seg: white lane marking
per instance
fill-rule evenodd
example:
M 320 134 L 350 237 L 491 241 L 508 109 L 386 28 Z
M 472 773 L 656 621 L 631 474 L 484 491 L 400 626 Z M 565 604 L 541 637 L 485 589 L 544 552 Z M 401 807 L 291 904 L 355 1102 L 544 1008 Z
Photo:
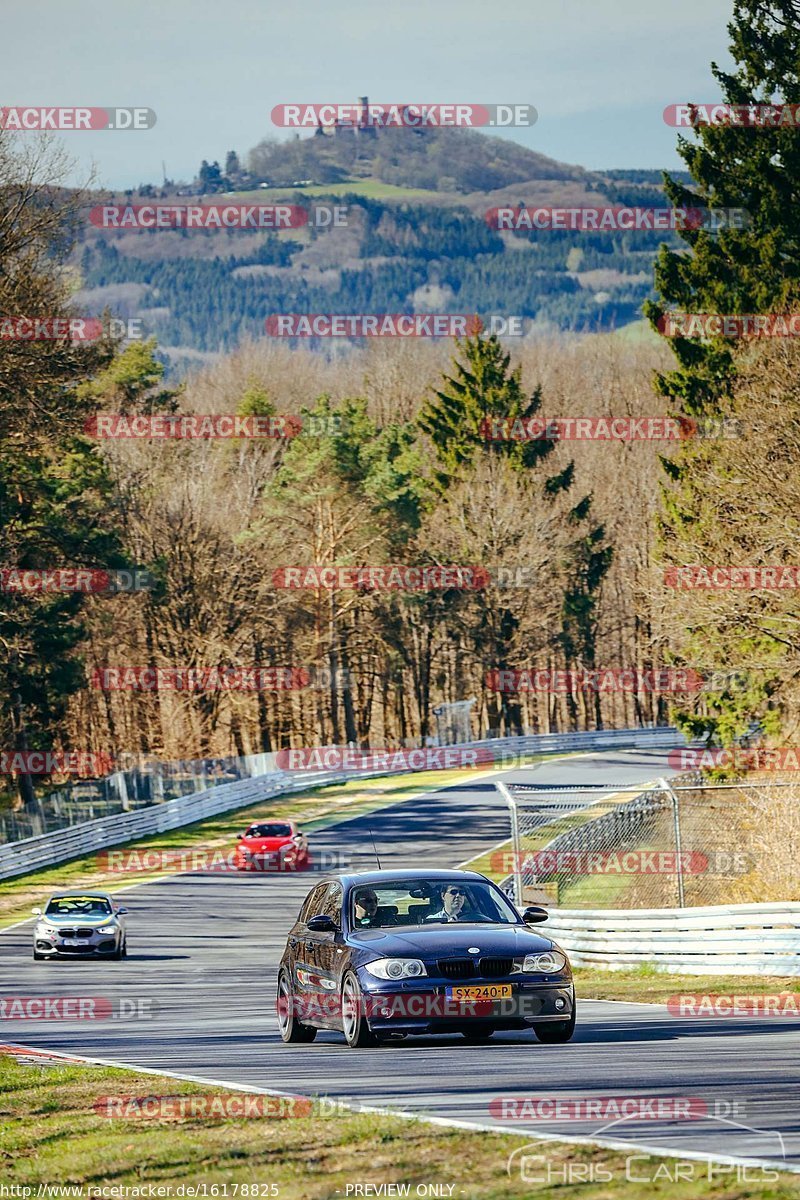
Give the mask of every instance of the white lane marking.
M 616 1150 L 634 1150 L 663 1158 L 667 1157 L 742 1166 L 769 1167 L 789 1173 L 800 1174 L 800 1165 L 790 1165 L 783 1161 L 750 1158 L 682 1149 L 673 1150 L 643 1142 L 538 1132 L 533 1128 L 517 1130 L 498 1123 L 471 1122 L 463 1119 L 431 1116 L 406 1110 L 359 1104 L 352 1111 L 417 1121 L 436 1126 L 480 1132 L 501 1133 L 530 1140 L 558 1142 L 573 1145 L 593 1145 Z M 201 1084 L 209 1084 L 245 1094 L 261 1094 L 293 1099 L 300 1094 L 252 1085 L 233 1083 L 197 1075 L 141 1066 L 120 1061 L 82 1056 L 68 1056 L 59 1052 L 46 1050 L 51 1057 L 138 1072 Z M 19 1050 L 42 1053 L 38 1048 L 19 1044 Z M 342 1101 L 342 1107 L 350 1109 L 347 1101 Z M 305 1095 L 312 1100 L 316 1097 Z

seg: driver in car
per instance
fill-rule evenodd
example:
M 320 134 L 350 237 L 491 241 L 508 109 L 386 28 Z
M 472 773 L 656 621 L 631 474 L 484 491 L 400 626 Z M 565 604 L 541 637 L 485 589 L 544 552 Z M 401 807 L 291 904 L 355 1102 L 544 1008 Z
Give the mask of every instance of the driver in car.
M 437 912 L 429 914 L 425 919 L 426 921 L 451 922 L 485 922 L 487 918 L 473 908 L 467 906 L 467 893 L 463 887 L 455 883 L 446 885 L 442 893 L 442 908 Z

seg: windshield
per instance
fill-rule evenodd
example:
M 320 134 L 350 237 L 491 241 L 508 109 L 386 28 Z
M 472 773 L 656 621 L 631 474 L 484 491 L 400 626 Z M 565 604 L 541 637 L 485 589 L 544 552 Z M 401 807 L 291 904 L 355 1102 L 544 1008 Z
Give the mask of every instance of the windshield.
M 428 881 L 404 880 L 353 887 L 351 892 L 350 907 L 350 923 L 353 928 L 376 928 L 389 926 L 432 925 L 458 922 L 516 924 L 520 921 L 516 911 L 500 892 L 487 882 L 438 879 Z
M 275 823 L 253 824 L 248 830 L 246 836 L 251 837 L 281 837 L 290 836 L 292 832 L 291 826 L 287 824 Z
M 109 915 L 112 911 L 111 905 L 107 899 L 100 897 L 52 897 L 46 908 L 46 915 L 84 916 L 99 915 Z

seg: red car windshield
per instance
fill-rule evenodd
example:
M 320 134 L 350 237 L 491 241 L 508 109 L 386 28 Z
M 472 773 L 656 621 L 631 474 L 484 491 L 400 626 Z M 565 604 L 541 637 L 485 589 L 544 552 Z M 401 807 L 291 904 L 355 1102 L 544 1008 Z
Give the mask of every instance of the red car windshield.
M 257 824 L 250 827 L 247 832 L 246 837 L 262 838 L 287 837 L 292 835 L 292 829 L 290 825 L 278 823 L 269 823 L 267 824 Z

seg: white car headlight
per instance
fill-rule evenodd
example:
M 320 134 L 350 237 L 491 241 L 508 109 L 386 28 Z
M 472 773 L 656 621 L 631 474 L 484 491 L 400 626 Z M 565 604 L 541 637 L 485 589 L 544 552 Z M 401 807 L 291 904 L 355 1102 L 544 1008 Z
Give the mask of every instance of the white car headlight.
M 413 958 L 383 958 L 364 964 L 364 969 L 377 978 L 391 980 L 397 980 L 405 978 L 414 978 L 425 976 L 427 972 L 424 964 L 421 960 Z
M 554 951 L 549 951 L 535 954 L 529 954 L 525 956 L 521 969 L 523 973 L 543 973 L 548 974 L 560 972 L 566 966 L 567 960 L 564 954 Z
M 99 927 L 96 932 L 100 934 L 113 934 L 117 932 L 117 927 L 113 925 L 107 926 Z

